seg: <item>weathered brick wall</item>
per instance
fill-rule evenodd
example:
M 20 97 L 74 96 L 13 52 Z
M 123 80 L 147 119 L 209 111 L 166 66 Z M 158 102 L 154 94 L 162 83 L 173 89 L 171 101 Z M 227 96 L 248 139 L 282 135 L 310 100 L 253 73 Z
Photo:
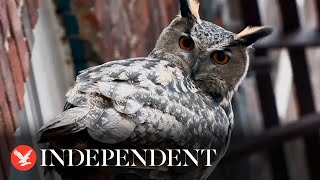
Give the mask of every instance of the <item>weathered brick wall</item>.
M 177 13 L 177 1 L 167 0 L 158 1 L 142 0 L 135 1 L 119 0 L 90 1 L 80 0 L 73 0 L 71 4 L 75 11 L 75 14 L 78 20 L 80 28 L 80 35 L 91 42 L 91 43 L 100 56 L 107 60 L 118 58 L 124 58 L 140 56 L 146 56 L 152 49 L 158 36 L 164 27 L 168 25 L 170 21 Z
M 14 132 L 19 125 L 19 116 L 18 118 L 19 111 L 23 106 L 24 84 L 28 76 L 30 57 L 33 41 L 32 28 L 35 26 L 37 18 L 37 10 L 39 6 L 40 0 L 0 0 L 0 179 L 7 179 L 10 165 L 9 159 L 9 155 L 14 143 Z
M 177 15 L 178 9 L 178 1 L 168 0 L 135 0 L 131 1 L 125 0 L 56 0 L 57 10 L 59 13 L 63 24 L 66 28 L 67 38 L 70 44 L 77 71 L 89 66 L 95 65 L 109 60 L 118 59 L 141 56 L 146 56 L 153 48 L 157 39 L 163 28 L 167 26 L 173 18 Z

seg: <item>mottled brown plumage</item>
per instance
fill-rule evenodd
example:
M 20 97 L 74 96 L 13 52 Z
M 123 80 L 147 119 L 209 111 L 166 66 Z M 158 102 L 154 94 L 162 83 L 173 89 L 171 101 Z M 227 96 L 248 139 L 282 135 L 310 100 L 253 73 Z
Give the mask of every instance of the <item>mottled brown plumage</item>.
M 271 29 L 264 27 L 248 29 L 237 35 L 209 22 L 201 20 L 198 13 L 198 3 L 194 0 L 180 0 L 181 6 L 181 16 L 175 18 L 167 28 L 162 32 L 154 49 L 148 57 L 129 59 L 111 62 L 85 70 L 77 78 L 75 85 L 67 94 L 67 103 L 65 111 L 40 129 L 40 142 L 49 142 L 51 147 L 56 149 L 67 148 L 111 148 L 115 147 L 164 149 L 168 148 L 189 149 L 217 149 L 218 155 L 212 157 L 211 161 L 215 166 L 205 168 L 203 160 L 199 167 L 192 166 L 187 168 L 154 168 L 146 167 L 134 168 L 126 167 L 114 169 L 99 169 L 103 171 L 109 171 L 133 173 L 152 179 L 206 179 L 224 155 L 228 146 L 233 125 L 233 114 L 230 102 L 234 92 L 246 74 L 249 62 L 247 52 L 247 46 L 271 33 Z M 74 171 L 63 167 L 54 168 L 65 178 L 74 177 Z M 181 42 L 182 36 L 186 42 Z

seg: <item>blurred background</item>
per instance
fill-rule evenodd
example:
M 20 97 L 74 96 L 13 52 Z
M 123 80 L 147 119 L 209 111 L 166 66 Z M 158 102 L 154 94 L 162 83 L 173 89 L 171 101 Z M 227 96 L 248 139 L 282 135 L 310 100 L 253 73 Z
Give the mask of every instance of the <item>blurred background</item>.
M 161 32 L 178 13 L 178 0 L 172 0 L 0 0 L 0 154 L 0 180 L 9 179 L 43 179 L 42 170 L 39 166 L 27 172 L 19 172 L 10 167 L 9 154 L 16 145 L 27 144 L 36 147 L 35 134 L 42 125 L 61 112 L 65 101 L 64 95 L 71 86 L 80 70 L 112 60 L 148 55 L 153 48 L 156 40 Z M 209 179 L 232 180 L 320 180 L 320 139 L 319 135 L 320 121 L 320 89 L 320 0 L 201 0 L 201 17 L 234 32 L 240 32 L 245 26 L 270 25 L 276 30 L 272 36 L 254 45 L 255 50 L 251 52 L 251 63 L 249 73 L 233 100 L 235 115 L 235 128 L 228 153 Z M 45 179 L 59 179 L 53 175 Z M 120 176 L 116 179 L 132 179 Z

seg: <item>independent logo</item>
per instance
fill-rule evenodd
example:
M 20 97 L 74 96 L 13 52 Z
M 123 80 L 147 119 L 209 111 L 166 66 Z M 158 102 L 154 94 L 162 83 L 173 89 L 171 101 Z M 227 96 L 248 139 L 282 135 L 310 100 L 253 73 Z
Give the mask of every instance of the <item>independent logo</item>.
M 12 164 L 17 170 L 22 171 L 27 171 L 31 169 L 36 163 L 36 153 L 32 147 L 25 145 L 18 145 L 11 153 L 11 162 Z

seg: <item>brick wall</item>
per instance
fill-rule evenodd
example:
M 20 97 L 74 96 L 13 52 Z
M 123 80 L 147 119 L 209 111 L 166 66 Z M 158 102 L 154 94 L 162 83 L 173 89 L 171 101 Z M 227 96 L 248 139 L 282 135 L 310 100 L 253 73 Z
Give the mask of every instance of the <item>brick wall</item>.
M 25 82 L 28 77 L 30 57 L 33 41 L 32 29 L 35 26 L 37 18 L 37 9 L 39 6 L 40 0 L 0 0 L 0 180 L 8 178 L 9 174 L 8 174 L 10 166 L 9 160 L 9 156 L 14 144 L 14 132 L 19 125 L 19 110 L 23 107 L 24 85 Z
M 56 0 L 57 10 L 61 17 L 61 21 L 66 29 L 67 39 L 70 43 L 75 64 L 76 72 L 90 66 L 99 64 L 110 60 L 127 58 L 131 57 L 146 56 L 153 48 L 157 39 L 163 28 L 167 26 L 173 18 L 177 15 L 178 9 L 178 1 L 168 0 L 137 0 L 133 1 L 123 0 Z

